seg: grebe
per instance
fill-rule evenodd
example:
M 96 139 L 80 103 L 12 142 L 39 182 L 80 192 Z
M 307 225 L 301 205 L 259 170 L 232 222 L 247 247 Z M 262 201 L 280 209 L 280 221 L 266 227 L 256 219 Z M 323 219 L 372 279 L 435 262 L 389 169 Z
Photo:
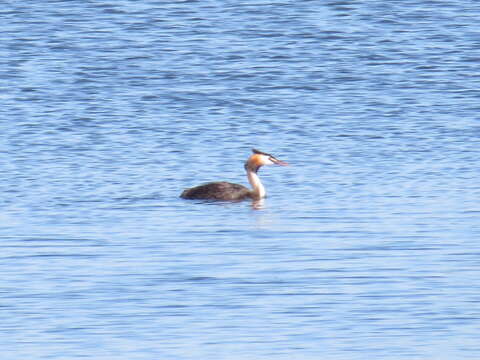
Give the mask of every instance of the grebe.
M 237 201 L 247 199 L 260 200 L 266 196 L 266 191 L 259 178 L 257 173 L 261 166 L 274 164 L 284 166 L 289 164 L 277 159 L 270 154 L 262 152 L 256 149 L 252 149 L 253 155 L 250 156 L 245 165 L 248 180 L 253 189 L 251 190 L 242 185 L 226 182 L 214 182 L 208 183 L 195 187 L 184 190 L 180 197 L 186 199 L 195 199 L 218 200 Z

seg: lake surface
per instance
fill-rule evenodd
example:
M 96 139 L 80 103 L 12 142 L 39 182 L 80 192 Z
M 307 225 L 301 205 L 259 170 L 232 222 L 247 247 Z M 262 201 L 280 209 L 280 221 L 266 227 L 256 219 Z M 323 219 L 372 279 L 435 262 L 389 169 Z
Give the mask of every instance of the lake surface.
M 0 353 L 7 360 L 42 359 L 325 359 L 480 359 L 480 27 L 480 3 L 469 1 L 289 1 L 243 0 L 229 1 L 27 1 L 5 3 L 0 12 L 0 134 L 1 204 L 0 221 Z M 184 188 L 219 179 L 247 185 L 243 164 L 253 147 L 273 154 L 292 166 L 263 168 L 260 173 L 269 195 L 262 204 L 186 201 L 178 197 Z

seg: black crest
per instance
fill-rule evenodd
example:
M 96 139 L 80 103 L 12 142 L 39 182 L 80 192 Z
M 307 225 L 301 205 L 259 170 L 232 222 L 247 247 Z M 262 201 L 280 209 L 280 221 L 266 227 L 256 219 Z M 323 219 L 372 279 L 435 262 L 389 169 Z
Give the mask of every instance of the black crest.
M 261 151 L 257 149 L 253 148 L 252 151 L 255 154 L 265 155 L 266 156 L 273 157 L 272 155 Z

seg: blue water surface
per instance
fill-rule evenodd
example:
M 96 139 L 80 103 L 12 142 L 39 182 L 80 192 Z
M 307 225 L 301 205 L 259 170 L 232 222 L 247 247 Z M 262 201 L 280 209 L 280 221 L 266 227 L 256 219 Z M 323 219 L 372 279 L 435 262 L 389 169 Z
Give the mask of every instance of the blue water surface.
M 473 1 L 292 1 L 252 0 L 38 1 L 7 1 L 0 11 L 0 171 L 0 273 L 0 353 L 3 359 L 179 359 L 322 359 L 327 360 L 480 359 L 480 115 L 480 3 Z M 243 164 L 254 146 L 292 164 L 288 167 L 267 167 L 259 172 L 269 194 L 263 203 L 209 203 L 179 199 L 182 189 L 217 179 L 247 184 Z

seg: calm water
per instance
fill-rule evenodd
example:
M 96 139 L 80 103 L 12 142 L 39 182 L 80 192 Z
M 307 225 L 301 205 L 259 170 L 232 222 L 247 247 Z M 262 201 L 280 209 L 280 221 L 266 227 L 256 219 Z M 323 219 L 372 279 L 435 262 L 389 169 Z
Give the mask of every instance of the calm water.
M 259 0 L 213 1 L 35 1 L 5 3 L 0 12 L 1 195 L 0 234 L 0 350 L 3 359 L 322 359 L 480 359 L 480 54 L 479 3 L 472 1 L 275 1 Z M 242 164 L 255 146 L 293 164 L 289 168 L 269 167 L 260 172 L 270 197 L 257 209 L 247 202 L 233 204 L 188 202 L 177 197 L 184 188 L 217 179 L 247 184 Z

